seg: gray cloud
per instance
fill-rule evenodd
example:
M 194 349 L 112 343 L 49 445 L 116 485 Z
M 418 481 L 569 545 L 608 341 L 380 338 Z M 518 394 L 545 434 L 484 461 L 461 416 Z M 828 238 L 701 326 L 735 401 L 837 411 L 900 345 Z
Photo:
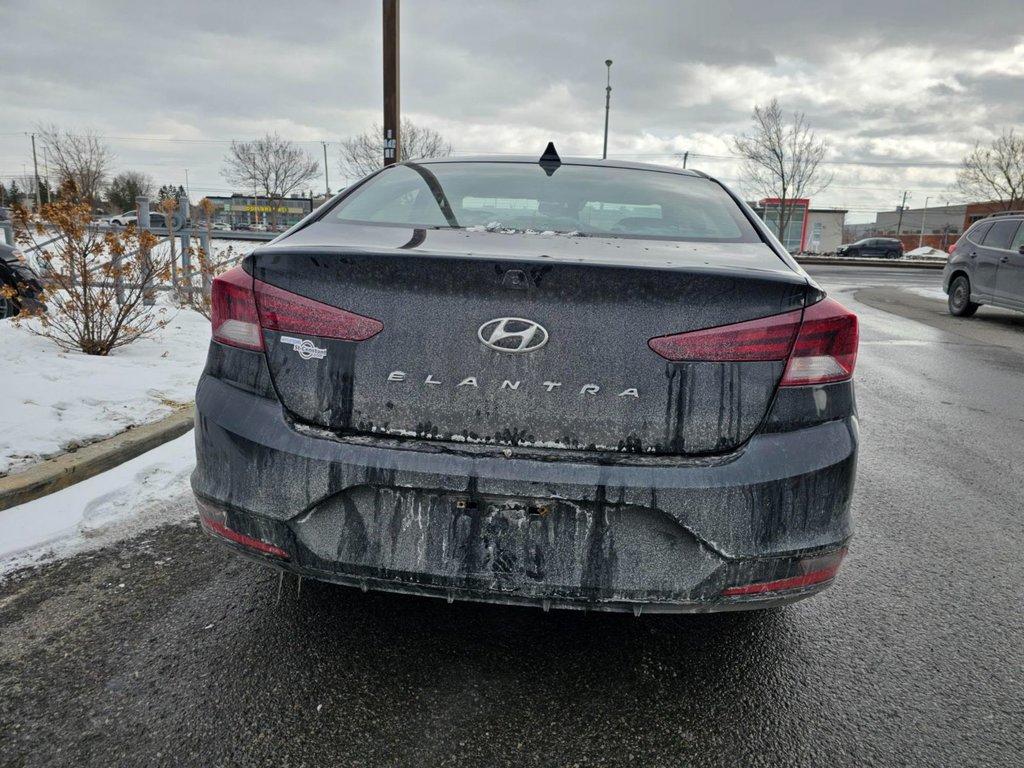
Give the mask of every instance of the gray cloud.
M 777 96 L 787 108 L 804 111 L 820 134 L 831 142 L 833 159 L 847 161 L 952 159 L 995 129 L 1024 123 L 1022 56 L 1024 5 L 1017 0 L 980 4 L 923 2 L 834 4 L 779 0 L 770 3 L 591 0 L 577 2 L 404 0 L 402 8 L 402 102 L 405 112 L 442 128 L 459 151 L 536 151 L 552 137 L 566 153 L 599 153 L 604 103 L 604 58 L 613 58 L 612 152 L 670 163 L 682 151 L 715 156 L 729 153 L 729 136 L 749 128 L 751 107 Z M 188 167 L 195 194 L 227 189 L 218 172 L 227 141 L 276 130 L 320 154 L 319 140 L 333 141 L 364 130 L 380 115 L 380 2 L 281 2 L 252 1 L 243 6 L 183 0 L 174 5 L 177 26 L 131 2 L 38 2 L 3 5 L 6 69 L 0 90 L 8 134 L 0 135 L 0 177 L 19 175 L 28 158 L 24 132 L 40 122 L 95 129 L 111 137 L 152 137 L 151 142 L 110 139 L 121 167 L 141 167 L 162 181 L 179 181 Z M 886 176 L 854 166 L 836 166 L 836 181 L 821 201 L 860 210 L 889 197 L 891 187 L 946 188 L 953 180 L 951 171 L 892 168 Z M 732 161 L 705 158 L 708 170 L 734 179 L 739 171 Z

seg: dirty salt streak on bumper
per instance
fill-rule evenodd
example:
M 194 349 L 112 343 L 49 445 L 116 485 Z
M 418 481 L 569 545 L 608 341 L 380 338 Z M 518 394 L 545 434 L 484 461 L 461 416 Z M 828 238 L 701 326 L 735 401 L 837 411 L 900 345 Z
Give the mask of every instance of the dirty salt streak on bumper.
M 707 459 L 621 455 L 598 465 L 582 454 L 556 450 L 499 449 L 383 438 L 340 439 L 290 424 L 270 385 L 262 355 L 231 350 L 230 355 L 250 369 L 242 379 L 257 385 L 243 387 L 205 373 L 196 396 L 197 467 L 192 480 L 204 527 L 240 552 L 299 575 L 352 586 L 457 599 L 550 607 L 643 612 L 698 612 L 767 607 L 807 597 L 830 585 L 852 531 L 849 512 L 858 442 L 852 383 L 781 390 L 763 427 L 739 452 Z

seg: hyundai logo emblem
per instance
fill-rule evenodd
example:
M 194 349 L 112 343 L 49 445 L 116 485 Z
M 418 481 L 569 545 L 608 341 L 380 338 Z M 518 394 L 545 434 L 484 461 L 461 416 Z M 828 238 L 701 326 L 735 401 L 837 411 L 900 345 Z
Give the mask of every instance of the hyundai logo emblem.
M 478 337 L 485 346 L 495 351 L 509 353 L 525 353 L 534 351 L 542 347 L 547 343 L 549 336 L 547 330 L 537 322 L 522 318 L 506 317 L 493 319 L 481 325 L 478 331 Z

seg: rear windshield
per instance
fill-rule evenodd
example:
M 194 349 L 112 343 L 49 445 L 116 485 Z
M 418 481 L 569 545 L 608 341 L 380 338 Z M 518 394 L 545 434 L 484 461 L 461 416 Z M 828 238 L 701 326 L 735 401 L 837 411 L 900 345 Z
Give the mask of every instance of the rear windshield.
M 550 175 L 541 165 L 530 163 L 467 162 L 397 165 L 382 172 L 335 206 L 325 217 L 337 221 L 432 228 L 453 228 L 509 232 L 552 232 L 599 236 L 723 242 L 756 242 L 760 239 L 738 206 L 717 183 L 700 177 L 645 170 L 561 164 Z

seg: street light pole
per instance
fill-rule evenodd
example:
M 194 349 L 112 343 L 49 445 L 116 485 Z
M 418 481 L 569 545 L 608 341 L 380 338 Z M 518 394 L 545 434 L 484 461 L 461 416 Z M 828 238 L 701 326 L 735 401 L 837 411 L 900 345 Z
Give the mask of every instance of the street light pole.
M 325 196 L 330 197 L 329 177 L 328 172 L 327 145 L 326 141 L 322 141 L 324 160 L 325 184 Z
M 922 214 L 922 220 L 919 239 L 919 249 L 923 244 L 923 239 L 926 221 L 927 208 L 930 197 L 926 196 L 924 207 Z
M 610 58 L 605 61 L 607 69 L 606 104 L 604 130 L 604 140 L 602 158 L 606 160 L 607 156 L 609 119 L 610 103 L 610 96 L 612 89 L 610 85 L 610 68 L 613 62 Z
M 39 175 L 38 170 L 38 165 L 36 151 L 35 134 L 31 133 L 31 138 L 34 172 L 34 181 L 35 195 L 36 211 L 38 212 L 40 205 Z

